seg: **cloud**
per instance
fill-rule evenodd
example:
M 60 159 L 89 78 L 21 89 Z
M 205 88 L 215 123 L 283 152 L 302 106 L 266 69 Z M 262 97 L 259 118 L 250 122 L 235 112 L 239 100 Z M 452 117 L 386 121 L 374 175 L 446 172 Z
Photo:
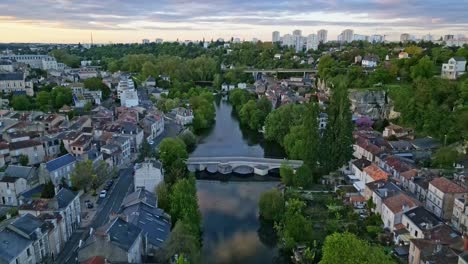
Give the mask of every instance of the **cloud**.
M 6 21 L 27 24 L 33 23 L 45 28 L 88 29 L 97 30 L 162 30 L 189 31 L 212 30 L 228 31 L 260 28 L 265 30 L 269 27 L 352 27 L 365 31 L 374 31 L 380 28 L 391 28 L 395 31 L 413 30 L 419 31 L 464 29 L 468 27 L 468 17 L 466 13 L 468 1 L 442 0 L 414 0 L 410 1 L 394 0 L 317 0 L 311 1 L 292 0 L 288 1 L 282 0 L 206 0 L 202 1 L 184 0 L 138 0 L 134 1 L 120 0 L 107 0 L 103 1 L 85 0 L 1 0 L 0 5 L 0 23 Z

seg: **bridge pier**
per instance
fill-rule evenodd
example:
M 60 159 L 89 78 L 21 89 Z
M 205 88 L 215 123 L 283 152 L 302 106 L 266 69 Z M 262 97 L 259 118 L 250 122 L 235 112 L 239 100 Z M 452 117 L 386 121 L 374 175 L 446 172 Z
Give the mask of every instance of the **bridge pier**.
M 222 174 L 228 174 L 232 173 L 233 170 L 231 165 L 224 163 L 220 163 L 218 166 L 218 172 Z
M 270 169 L 266 166 L 260 165 L 258 165 L 254 167 L 254 173 L 257 175 L 264 176 L 268 174 L 269 170 Z

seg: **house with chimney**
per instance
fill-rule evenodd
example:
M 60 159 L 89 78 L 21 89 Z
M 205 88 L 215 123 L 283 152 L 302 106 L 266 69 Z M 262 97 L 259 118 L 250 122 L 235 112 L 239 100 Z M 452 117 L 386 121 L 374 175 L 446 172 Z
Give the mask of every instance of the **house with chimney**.
M 464 198 L 468 193 L 468 189 L 461 186 L 444 177 L 439 177 L 431 181 L 429 185 L 426 202 L 426 209 L 433 213 L 437 216 L 447 221 L 450 221 L 452 217 L 454 204 L 456 199 L 460 198 Z
M 419 202 L 414 199 L 403 193 L 400 193 L 393 196 L 384 199 L 382 205 L 382 212 L 381 217 L 385 228 L 387 228 L 392 232 L 396 229 L 396 225 L 401 224 L 402 220 L 402 215 L 406 212 L 419 206 Z

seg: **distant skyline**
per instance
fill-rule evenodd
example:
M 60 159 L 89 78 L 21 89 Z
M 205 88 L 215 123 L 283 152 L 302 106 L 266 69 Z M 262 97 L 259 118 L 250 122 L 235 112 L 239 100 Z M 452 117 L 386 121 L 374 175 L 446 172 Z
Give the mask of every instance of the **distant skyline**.
M 283 35 L 299 28 L 305 35 L 314 33 L 323 28 L 328 30 L 328 40 L 336 40 L 337 35 L 347 28 L 353 29 L 355 33 L 369 35 L 376 34 L 387 35 L 387 40 L 398 40 L 401 33 L 408 33 L 419 36 L 427 34 L 438 36 L 446 34 L 464 34 L 468 36 L 468 1 L 412 0 L 311 0 L 307 1 L 243 0 L 206 0 L 197 2 L 193 0 L 142 0 L 138 1 L 116 0 L 0 0 L 0 42 L 69 43 L 89 43 L 92 31 L 94 43 L 140 43 L 142 39 L 154 40 L 159 37 L 167 41 L 178 40 L 205 40 L 236 37 L 247 40 L 254 38 L 270 42 L 272 31 L 278 31 Z

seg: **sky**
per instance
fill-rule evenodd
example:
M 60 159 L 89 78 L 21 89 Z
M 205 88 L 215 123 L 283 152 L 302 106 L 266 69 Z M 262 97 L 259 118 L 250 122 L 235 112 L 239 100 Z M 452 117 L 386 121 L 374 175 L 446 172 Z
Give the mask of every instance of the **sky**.
M 328 30 L 329 39 L 334 40 L 341 31 L 347 28 L 354 29 L 355 33 L 368 35 L 375 34 L 387 35 L 387 40 L 398 40 L 401 33 L 409 33 L 419 36 L 427 34 L 438 36 L 446 34 L 465 34 L 468 38 L 468 0 L 288 0 L 137 0 L 0 0 L 0 42 L 71 43 L 89 43 L 92 33 L 94 43 L 125 43 L 140 42 L 144 39 L 185 40 L 196 40 L 238 37 L 242 40 L 250 40 L 256 38 L 270 42 L 272 31 L 278 31 L 283 35 L 297 29 L 301 29 L 304 35 L 315 33 L 322 28 Z

